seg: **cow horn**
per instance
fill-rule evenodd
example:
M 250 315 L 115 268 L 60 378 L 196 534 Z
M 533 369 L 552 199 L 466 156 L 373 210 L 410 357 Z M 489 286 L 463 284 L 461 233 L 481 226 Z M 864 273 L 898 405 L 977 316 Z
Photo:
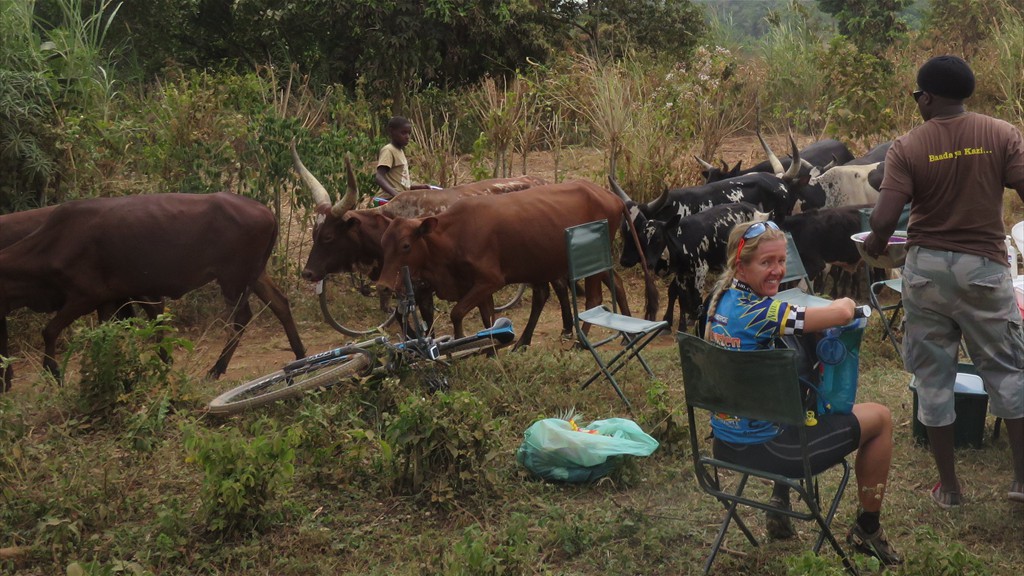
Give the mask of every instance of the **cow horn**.
M 785 180 L 793 180 L 798 177 L 801 169 L 801 161 L 799 155 L 799 151 L 791 130 L 789 130 L 788 133 L 789 139 L 791 146 L 791 156 L 792 158 L 790 168 L 782 177 Z
M 656 199 L 645 206 L 642 211 L 649 216 L 658 212 L 666 204 L 668 197 L 668 189 L 664 188 L 660 196 Z
M 609 175 L 609 183 L 611 188 L 614 193 L 618 196 L 625 202 L 631 202 L 630 198 L 619 185 L 614 175 Z
M 302 162 L 297 152 L 295 141 L 293 138 L 290 145 L 294 167 L 300 176 L 302 181 L 311 193 L 318 212 L 322 211 L 331 206 L 331 200 L 329 194 L 323 186 L 306 168 Z
M 358 189 L 354 172 L 352 168 L 350 154 L 346 153 L 345 158 L 345 163 L 347 182 L 347 189 L 345 194 L 331 209 L 332 214 L 339 217 L 355 207 L 358 201 Z
M 694 156 L 695 160 L 701 165 L 701 167 L 708 171 L 714 170 L 716 168 L 706 161 L 697 156 Z
M 764 139 L 758 127 L 756 134 L 761 145 L 766 154 L 771 166 L 773 173 L 778 176 L 784 172 L 785 170 L 782 164 Z

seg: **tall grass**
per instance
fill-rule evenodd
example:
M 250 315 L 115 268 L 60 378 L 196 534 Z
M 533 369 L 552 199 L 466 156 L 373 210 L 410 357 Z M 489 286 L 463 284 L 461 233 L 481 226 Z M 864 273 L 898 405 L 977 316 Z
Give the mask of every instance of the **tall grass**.
M 118 94 L 112 68 L 108 63 L 111 55 L 104 52 L 105 38 L 122 3 L 112 0 L 102 0 L 94 6 L 82 0 L 54 0 L 59 14 L 60 22 L 45 23 L 53 28 L 49 32 L 49 41 L 43 47 L 59 57 L 56 61 L 56 72 L 64 89 L 64 102 L 85 109 L 100 110 L 102 119 L 109 121 L 114 100 Z
M 829 94 L 823 71 L 819 66 L 818 57 L 825 43 L 825 31 L 815 25 L 806 12 L 793 3 L 788 10 L 775 14 L 771 20 L 768 34 L 761 39 L 759 46 L 761 58 L 757 65 L 764 73 L 756 78 L 757 85 L 764 86 L 759 97 L 765 108 L 762 118 L 768 121 L 775 120 L 792 126 L 795 131 L 823 135 L 830 118 L 828 99 L 824 97 Z
M 414 97 L 410 104 L 413 133 L 411 145 L 412 155 L 416 162 L 416 181 L 447 187 L 457 185 L 460 160 L 458 146 L 459 124 L 458 116 L 445 109 L 432 113 L 429 107 L 429 103 L 418 97 Z
M 1024 13 L 1003 0 L 1001 15 L 992 22 L 993 33 L 988 43 L 994 48 L 990 53 L 995 53 L 995 58 L 985 60 L 992 65 L 988 79 L 996 85 L 1000 97 L 995 112 L 1024 130 L 1024 53 Z
M 523 122 L 527 109 L 531 104 L 526 84 L 517 77 L 509 79 L 497 79 L 490 77 L 483 80 L 477 89 L 470 94 L 470 100 L 473 111 L 477 117 L 482 131 L 494 154 L 493 177 L 507 177 L 511 175 L 511 150 L 523 128 Z

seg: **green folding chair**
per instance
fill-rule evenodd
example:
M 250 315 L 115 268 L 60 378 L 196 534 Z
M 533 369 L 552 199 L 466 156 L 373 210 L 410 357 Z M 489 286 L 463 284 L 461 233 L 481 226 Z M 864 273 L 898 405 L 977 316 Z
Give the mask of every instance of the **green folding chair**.
M 650 321 L 621 314 L 616 310 L 614 276 L 608 220 L 601 220 L 567 228 L 565 232 L 569 269 L 569 283 L 571 288 L 579 280 L 600 274 L 607 273 L 609 287 L 611 291 L 611 310 L 601 305 L 581 312 L 576 291 L 570 288 L 574 328 L 579 343 L 590 351 L 599 369 L 582 384 L 581 389 L 585 389 L 602 375 L 610 382 L 618 395 L 631 411 L 631 405 L 614 377 L 631 359 L 636 358 L 650 376 L 654 378 L 654 373 L 640 353 L 668 324 L 663 321 Z M 606 361 L 596 349 L 616 339 L 623 342 L 623 347 Z M 610 330 L 612 334 L 601 340 L 592 341 L 584 329 L 584 323 Z
M 831 531 L 831 523 L 850 478 L 850 466 L 845 459 L 840 462 L 842 476 L 824 514 L 820 499 L 818 477 L 812 474 L 808 455 L 805 416 L 798 380 L 797 351 L 789 349 L 738 351 L 721 348 L 689 334 L 677 333 L 688 417 L 692 456 L 696 478 L 702 490 L 714 497 L 724 506 L 727 512 L 704 566 L 704 574 L 708 573 L 721 547 L 730 524 L 734 521 L 752 545 L 758 547 L 758 542 L 736 511 L 740 505 L 763 510 L 771 510 L 800 520 L 815 521 L 820 531 L 813 549 L 816 555 L 826 539 L 840 557 L 847 571 L 856 576 L 856 568 Z M 803 451 L 803 476 L 792 478 L 716 459 L 711 454 L 711 444 L 700 441 L 705 431 L 698 428 L 695 417 L 696 408 L 798 427 Z M 772 506 L 769 497 L 745 494 L 750 478 L 759 478 L 785 485 L 797 493 L 802 504 L 789 509 Z M 739 477 L 727 485 L 719 473 L 725 469 Z

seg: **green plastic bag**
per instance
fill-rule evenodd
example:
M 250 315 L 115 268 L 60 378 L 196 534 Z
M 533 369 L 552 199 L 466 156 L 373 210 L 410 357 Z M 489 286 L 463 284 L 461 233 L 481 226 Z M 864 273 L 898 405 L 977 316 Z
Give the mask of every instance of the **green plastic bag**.
M 592 422 L 587 426 L 575 429 L 572 422 L 558 418 L 547 418 L 535 422 L 524 432 L 524 441 L 517 451 L 517 462 L 541 478 L 572 483 L 589 482 L 608 475 L 621 461 L 623 455 L 648 456 L 657 449 L 659 443 L 630 419 L 614 418 Z

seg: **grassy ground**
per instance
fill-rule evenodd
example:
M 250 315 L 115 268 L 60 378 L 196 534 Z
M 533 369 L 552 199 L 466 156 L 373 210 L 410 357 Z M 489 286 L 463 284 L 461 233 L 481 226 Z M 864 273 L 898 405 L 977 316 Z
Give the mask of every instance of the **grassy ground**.
M 274 320 L 263 314 L 242 344 L 225 381 L 209 382 L 199 378 L 221 346 L 220 325 L 183 332 L 196 345 L 195 352 L 176 351 L 175 372 L 154 384 L 143 383 L 119 397 L 118 407 L 102 418 L 83 414 L 76 385 L 84 376 L 75 357 L 63 388 L 40 376 L 34 364 L 21 361 L 14 391 L 0 399 L 0 573 L 24 575 L 81 574 L 699 574 L 722 513 L 718 504 L 698 491 L 689 457 L 677 355 L 671 336 L 662 337 L 647 355 L 658 378 L 653 381 L 633 366 L 621 378 L 636 410 L 630 416 L 661 441 L 661 448 L 648 458 L 629 461 L 612 476 L 590 485 L 559 485 L 532 479 L 514 460 L 524 430 L 534 421 L 574 407 L 589 419 L 628 415 L 610 387 L 600 383 L 580 392 L 577 385 L 594 366 L 586 353 L 567 348 L 558 340 L 556 315 L 549 309 L 531 350 L 462 361 L 447 374 L 452 389 L 446 394 L 431 394 L 416 375 L 350 383 L 233 419 L 217 420 L 202 414 L 205 401 L 237 382 L 274 369 L 290 357 Z M 889 405 L 896 423 L 894 463 L 882 518 L 890 537 L 909 560 L 893 574 L 1015 574 L 1024 563 L 1024 506 L 1010 506 L 1004 497 L 1011 475 L 1005 434 L 994 440 L 992 417 L 986 422 L 984 448 L 958 450 L 958 466 L 969 502 L 960 512 L 935 508 L 927 494 L 937 477 L 929 453 L 913 439 L 909 378 L 873 320 L 864 341 L 859 398 Z M 815 535 L 803 524 L 796 540 L 751 548 L 739 533 L 731 534 L 716 565 L 716 574 L 840 574 L 837 558 L 827 551 L 819 558 L 807 553 Z M 292 294 L 302 333 L 311 353 L 338 343 L 340 337 L 323 326 L 308 294 Z M 848 493 L 835 522 L 836 533 L 843 535 L 855 515 L 855 499 Z M 189 439 L 207 438 L 207 448 L 230 448 L 229 456 L 217 462 L 200 454 Z M 19 316 L 12 332 L 36 332 L 38 320 Z M 1007 224 L 1024 219 L 1024 207 L 1008 199 Z M 226 479 L 226 465 L 253 462 L 246 475 Z M 627 273 L 633 302 L 640 302 L 639 278 Z M 757 534 L 763 534 L 763 518 L 748 512 L 746 517 Z M 22 357 L 39 358 L 28 338 L 21 343 Z M 524 325 L 527 305 L 510 312 L 517 325 Z M 872 562 L 860 557 L 861 566 L 873 572 Z
M 55 574 L 77 561 L 95 570 L 138 567 L 160 574 L 697 574 L 721 514 L 718 505 L 698 492 L 687 453 L 676 352 L 667 336 L 648 354 L 659 380 L 651 382 L 636 368 L 622 378 L 636 409 L 633 418 L 662 439 L 662 448 L 649 458 L 632 461 L 612 477 L 587 486 L 556 485 L 531 479 L 513 459 L 524 429 L 535 420 L 574 406 L 589 418 L 628 415 L 608 385 L 597 385 L 581 393 L 575 386 L 591 369 L 585 353 L 553 346 L 463 361 L 448 374 L 453 392 L 466 391 L 480 402 L 486 422 L 478 426 L 489 443 L 485 454 L 490 483 L 476 478 L 451 483 L 450 471 L 436 470 L 443 482 L 461 486 L 454 492 L 429 486 L 414 494 L 399 487 L 378 446 L 361 438 L 386 436 L 407 395 L 428 398 L 414 376 L 378 383 L 350 384 L 225 422 L 202 416 L 202 403 L 229 383 L 207 384 L 192 381 L 173 391 L 167 416 L 157 430 L 130 433 L 130 418 L 113 425 L 77 414 L 73 390 L 42 382 L 18 388 L 3 400 L 3 450 L 0 454 L 4 505 L 0 515 L 6 546 L 25 547 L 15 558 L 0 562 L 6 574 Z M 866 335 L 859 398 L 890 405 L 896 420 L 896 451 L 882 522 L 909 560 L 900 574 L 1014 573 L 1024 560 L 1020 532 L 1024 507 L 1007 505 L 1004 495 L 1010 476 L 1005 437 L 993 441 L 989 418 L 984 449 L 957 452 L 970 504 L 957 513 L 938 510 L 926 496 L 936 477 L 928 453 L 912 439 L 909 381 L 875 323 Z M 294 481 L 266 502 L 262 529 L 230 535 L 213 533 L 200 499 L 203 473 L 183 449 L 183 435 L 193 428 L 206 431 L 245 430 L 261 416 L 304 433 L 296 452 Z M 829 552 L 819 559 L 804 554 L 814 535 L 803 525 L 798 540 L 751 549 L 738 533 L 729 537 L 717 571 L 755 574 L 826 573 L 838 566 Z M 840 533 L 851 523 L 856 503 L 847 495 L 835 523 Z M 760 516 L 748 514 L 755 531 L 763 530 Z M 138 449 L 139 436 L 153 444 L 149 450 Z M 450 435 L 441 437 L 451 446 L 463 446 Z

